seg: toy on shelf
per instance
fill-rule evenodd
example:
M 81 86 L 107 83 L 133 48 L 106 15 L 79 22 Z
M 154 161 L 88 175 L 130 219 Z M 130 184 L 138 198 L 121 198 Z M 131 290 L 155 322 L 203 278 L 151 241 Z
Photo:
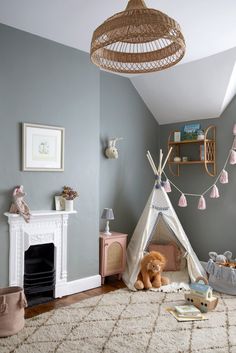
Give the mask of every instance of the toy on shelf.
M 11 206 L 9 212 L 12 213 L 17 213 L 21 215 L 25 221 L 25 222 L 29 223 L 30 219 L 30 210 L 24 199 L 24 198 L 26 194 L 24 191 L 23 185 L 22 185 L 14 188 L 13 194 L 13 198 Z
M 218 303 L 218 298 L 213 296 L 212 289 L 208 284 L 208 282 L 206 278 L 202 277 L 197 277 L 196 282 L 190 285 L 190 292 L 186 294 L 185 293 L 185 298 L 188 303 L 193 305 L 198 308 L 202 312 L 207 312 L 212 310 L 215 309 Z M 204 283 L 199 283 L 201 281 Z

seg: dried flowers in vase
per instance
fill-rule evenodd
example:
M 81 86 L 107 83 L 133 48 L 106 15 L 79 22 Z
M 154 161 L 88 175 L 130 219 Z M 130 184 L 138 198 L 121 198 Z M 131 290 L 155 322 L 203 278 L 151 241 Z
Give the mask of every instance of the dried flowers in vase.
M 66 186 L 64 186 L 61 196 L 65 199 L 65 211 L 72 212 L 74 209 L 73 200 L 77 197 L 79 196 L 78 192 L 74 190 L 70 187 Z

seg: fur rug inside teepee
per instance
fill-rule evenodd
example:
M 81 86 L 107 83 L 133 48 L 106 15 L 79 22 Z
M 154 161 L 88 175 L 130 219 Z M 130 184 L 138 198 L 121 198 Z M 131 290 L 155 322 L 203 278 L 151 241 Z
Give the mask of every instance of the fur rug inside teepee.
M 189 286 L 190 280 L 187 269 L 186 267 L 184 270 L 180 271 L 173 271 L 163 272 L 163 276 L 168 277 L 170 281 L 170 284 L 163 286 L 159 288 L 152 288 L 150 289 L 151 291 L 167 293 L 175 293 L 189 290 Z

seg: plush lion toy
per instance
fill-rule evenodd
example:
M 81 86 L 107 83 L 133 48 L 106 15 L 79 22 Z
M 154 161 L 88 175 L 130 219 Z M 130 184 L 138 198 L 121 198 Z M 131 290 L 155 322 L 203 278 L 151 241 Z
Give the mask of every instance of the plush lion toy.
M 150 253 L 146 254 L 143 258 L 141 262 L 141 269 L 139 274 L 137 280 L 134 285 L 136 289 L 149 289 L 153 287 L 158 289 L 161 285 L 165 285 L 169 284 L 169 279 L 166 277 L 162 277 L 162 275 L 161 275 L 166 263 L 166 258 L 160 253 L 156 251 L 151 251 Z

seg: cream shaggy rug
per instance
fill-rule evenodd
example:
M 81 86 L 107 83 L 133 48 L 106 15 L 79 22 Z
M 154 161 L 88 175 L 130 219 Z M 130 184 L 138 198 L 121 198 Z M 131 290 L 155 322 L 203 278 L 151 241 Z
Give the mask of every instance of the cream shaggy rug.
M 183 303 L 183 293 L 159 293 L 150 291 L 144 292 L 131 292 L 126 289 L 122 289 L 111 293 L 85 300 L 71 306 L 55 310 L 26 321 L 26 327 L 19 334 L 9 338 L 0 339 L 0 353 L 7 353 L 13 352 L 22 353 L 81 353 L 145 353 L 175 353 L 193 352 L 204 353 L 236 353 L 236 297 L 222 295 L 215 311 L 207 314 L 208 320 L 199 322 L 178 323 L 165 309 L 168 307 Z

